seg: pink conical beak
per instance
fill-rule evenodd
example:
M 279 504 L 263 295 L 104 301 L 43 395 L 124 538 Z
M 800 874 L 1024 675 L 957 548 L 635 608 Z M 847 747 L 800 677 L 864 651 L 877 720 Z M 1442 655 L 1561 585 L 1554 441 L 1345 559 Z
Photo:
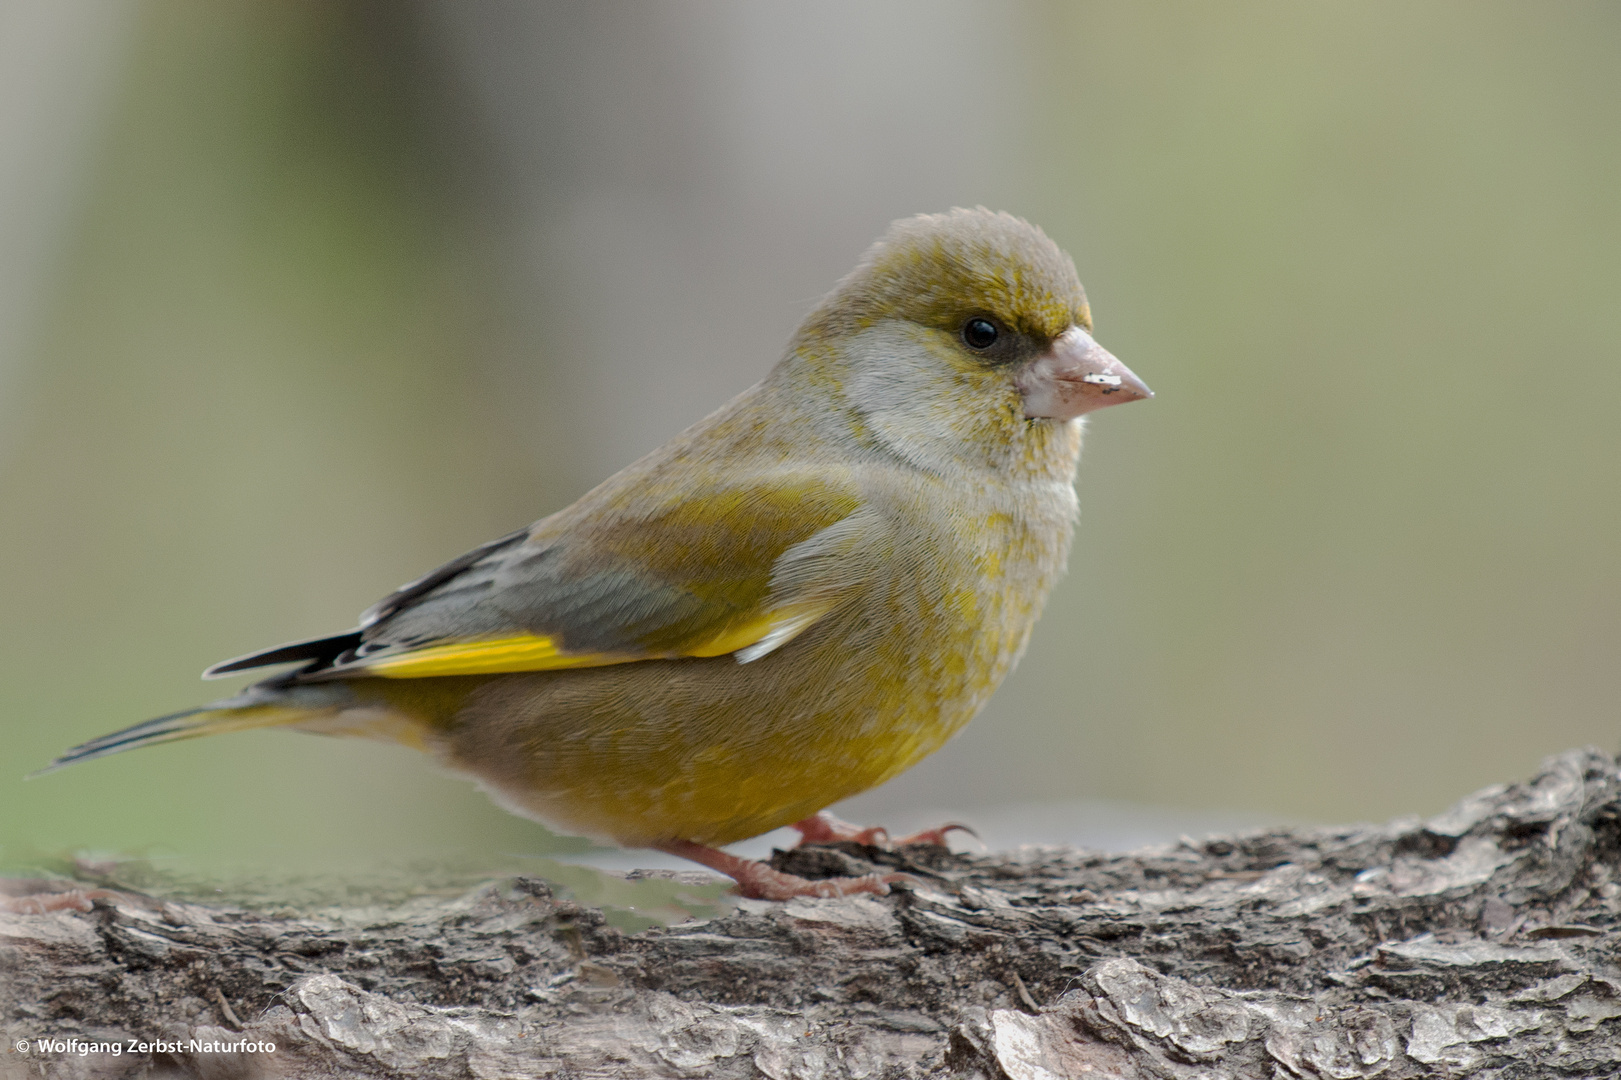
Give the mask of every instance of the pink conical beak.
M 1029 362 L 1014 378 L 1022 397 L 1024 414 L 1028 418 L 1051 418 L 1067 420 L 1104 407 L 1152 397 L 1153 393 L 1137 376 L 1079 327 L 1073 325 L 1053 342 L 1050 348 Z

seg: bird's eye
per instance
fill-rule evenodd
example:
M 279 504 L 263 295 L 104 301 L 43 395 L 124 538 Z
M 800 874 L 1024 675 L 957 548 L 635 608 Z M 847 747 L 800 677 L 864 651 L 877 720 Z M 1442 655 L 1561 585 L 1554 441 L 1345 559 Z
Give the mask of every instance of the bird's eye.
M 975 318 L 969 320 L 963 327 L 962 335 L 965 342 L 972 348 L 982 350 L 988 348 L 995 343 L 998 337 L 998 331 L 995 325 L 987 319 L 981 318 Z

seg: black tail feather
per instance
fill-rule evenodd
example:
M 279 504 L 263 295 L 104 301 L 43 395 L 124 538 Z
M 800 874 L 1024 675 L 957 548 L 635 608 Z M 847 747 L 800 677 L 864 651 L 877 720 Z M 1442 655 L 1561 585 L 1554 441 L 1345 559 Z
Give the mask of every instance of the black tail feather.
M 143 746 L 233 731 L 294 724 L 326 711 L 326 703 L 312 699 L 308 705 L 295 704 L 284 694 L 267 694 L 251 688 L 247 692 L 232 699 L 151 719 L 73 747 L 30 776 L 38 776 L 69 765 Z
M 118 752 L 146 742 L 165 741 L 175 738 L 177 734 L 197 725 L 190 719 L 210 710 L 203 708 L 193 708 L 149 720 L 76 746 L 65 752 L 47 766 L 32 773 L 30 777 L 39 776 L 74 763 Z

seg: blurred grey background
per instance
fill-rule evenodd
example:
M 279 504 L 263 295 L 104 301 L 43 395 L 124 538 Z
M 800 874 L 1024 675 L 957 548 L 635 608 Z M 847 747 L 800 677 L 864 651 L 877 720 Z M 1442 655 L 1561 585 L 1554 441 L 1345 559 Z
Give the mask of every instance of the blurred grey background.
M 1039 223 L 1076 257 L 1104 343 L 1156 388 L 1156 401 L 1095 417 L 1079 479 L 1084 514 L 1070 568 L 1023 664 L 980 719 L 943 752 L 841 813 L 904 828 L 944 813 L 981 824 L 993 844 L 1067 839 L 1112 846 L 1243 822 L 1375 819 L 1438 810 L 1473 787 L 1526 774 L 1542 755 L 1588 741 L 1614 749 L 1621 688 L 1621 363 L 1621 63 L 1621 7 L 1594 3 L 1541 7 L 1476 0 L 1427 4 L 524 2 L 517 0 L 8 0 L 0 9 L 0 724 L 0 842 L 8 853 L 80 849 L 295 860 L 375 854 L 545 852 L 567 847 L 402 749 L 261 731 L 150 750 L 21 781 L 69 744 L 213 696 L 195 674 L 210 662 L 278 641 L 339 630 L 386 590 L 467 548 L 554 510 L 762 376 L 803 314 L 893 217 L 962 204 L 1005 208 Z

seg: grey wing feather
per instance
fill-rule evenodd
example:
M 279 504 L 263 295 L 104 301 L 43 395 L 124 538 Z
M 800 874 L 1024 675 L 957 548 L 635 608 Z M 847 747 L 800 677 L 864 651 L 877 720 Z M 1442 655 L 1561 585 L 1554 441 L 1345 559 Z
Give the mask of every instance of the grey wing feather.
M 385 649 L 408 647 L 435 640 L 507 635 L 521 631 L 550 636 L 565 628 L 567 645 L 571 650 L 608 652 L 626 650 L 643 634 L 703 611 L 705 602 L 683 589 L 639 573 L 632 566 L 587 570 L 569 564 L 566 541 L 555 540 L 542 546 L 517 545 L 491 554 L 455 575 L 428 586 L 363 630 L 364 641 L 354 658 L 363 659 Z

